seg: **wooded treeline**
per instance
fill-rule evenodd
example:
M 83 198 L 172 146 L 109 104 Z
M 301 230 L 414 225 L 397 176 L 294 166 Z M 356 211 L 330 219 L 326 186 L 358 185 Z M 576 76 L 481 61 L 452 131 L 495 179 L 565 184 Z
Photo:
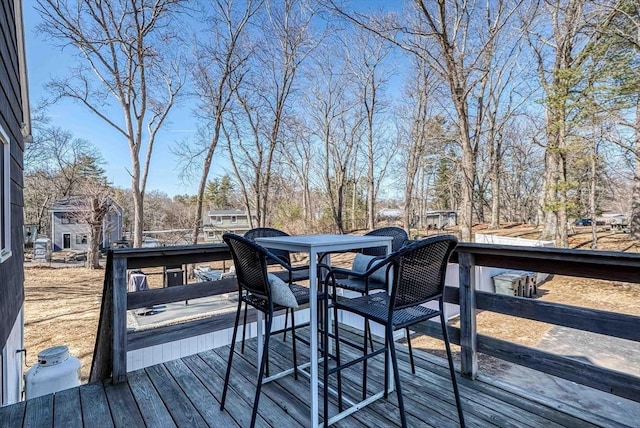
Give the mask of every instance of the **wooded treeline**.
M 183 178 L 200 184 L 196 196 L 173 198 L 175 205 L 163 226 L 192 228 L 192 241 L 196 243 L 206 208 L 224 208 L 207 193 L 213 160 L 226 157 L 233 196 L 225 204 L 249 210 L 257 219 L 255 226 L 273 225 L 295 232 L 325 230 L 341 232 L 376 226 L 376 212 L 391 200 L 405 210 L 404 226 L 414 228 L 421 212 L 444 209 L 458 211 L 462 238 L 469 241 L 473 223 L 528 222 L 543 225 L 543 239 L 555 239 L 560 246 L 567 246 L 568 223 L 573 217 L 595 217 L 605 209 L 630 216 L 632 234 L 640 238 L 640 5 L 634 0 L 494 0 L 482 2 L 416 0 L 380 5 L 381 9 L 334 0 L 220 0 L 199 3 L 176 0 L 96 3 L 88 0 L 37 0 L 45 23 L 39 30 L 57 42 L 78 49 L 80 69 L 71 79 L 50 84 L 53 96 L 75 98 L 116 129 L 129 144 L 132 164 L 131 221 L 137 246 L 143 229 L 154 229 L 159 208 L 150 206 L 155 196 L 144 188 L 154 140 L 170 110 L 178 101 L 192 107 L 200 125 L 197 137 L 174 146 Z M 102 108 L 109 103 L 122 106 L 123 118 L 115 118 Z

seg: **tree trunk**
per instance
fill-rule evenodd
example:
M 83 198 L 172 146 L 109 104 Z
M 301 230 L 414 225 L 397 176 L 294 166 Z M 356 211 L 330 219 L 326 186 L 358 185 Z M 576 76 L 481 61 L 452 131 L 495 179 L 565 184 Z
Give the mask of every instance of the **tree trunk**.
M 640 95 L 638 93 L 636 105 L 635 130 L 635 148 L 634 152 L 635 156 L 635 160 L 632 195 L 632 203 L 630 221 L 630 231 L 633 239 L 640 239 Z
M 137 248 L 141 247 L 143 242 L 144 218 L 144 210 L 143 206 L 144 196 L 139 187 L 137 178 L 134 176 L 132 179 L 132 192 L 134 203 L 134 219 L 133 224 L 134 228 L 133 233 L 133 246 Z
M 501 144 L 499 138 L 495 143 L 491 143 L 490 151 L 491 161 L 491 167 L 490 178 L 492 198 L 491 203 L 491 220 L 490 229 L 498 229 L 500 226 L 500 191 L 501 186 L 500 177 L 500 168 L 502 160 L 500 155 L 501 151 Z
M 592 240 L 591 249 L 597 249 L 598 245 L 596 213 L 596 182 L 597 174 L 596 172 L 598 152 L 597 147 L 597 141 L 595 141 L 592 146 L 590 155 L 590 190 L 589 194 L 590 216 L 592 220 Z
M 459 210 L 460 214 L 461 237 L 462 241 L 468 242 L 472 242 L 473 207 L 474 205 L 474 184 L 476 172 L 476 159 L 470 146 L 463 147 L 462 160 L 462 178 L 461 189 L 462 197 L 461 206 Z
M 101 222 L 97 224 L 90 224 L 90 228 L 89 245 L 87 255 L 87 267 L 90 269 L 100 269 L 101 267 L 99 263 L 99 248 L 102 226 Z

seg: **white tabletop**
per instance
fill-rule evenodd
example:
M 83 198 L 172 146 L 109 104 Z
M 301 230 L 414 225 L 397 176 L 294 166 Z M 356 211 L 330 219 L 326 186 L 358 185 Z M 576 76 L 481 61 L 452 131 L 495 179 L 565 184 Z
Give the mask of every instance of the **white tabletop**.
M 261 245 L 273 249 L 277 249 L 288 250 L 294 252 L 316 252 L 339 251 L 351 250 L 361 248 L 369 248 L 373 246 L 382 246 L 392 243 L 393 237 L 389 236 L 373 236 L 351 235 L 325 234 L 315 234 L 311 235 L 303 235 L 255 238 L 256 242 Z

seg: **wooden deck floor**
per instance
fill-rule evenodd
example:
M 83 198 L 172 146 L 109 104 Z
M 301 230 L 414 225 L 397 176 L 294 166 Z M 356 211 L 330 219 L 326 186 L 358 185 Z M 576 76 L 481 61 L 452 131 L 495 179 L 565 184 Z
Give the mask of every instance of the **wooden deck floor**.
M 94 383 L 30 400 L 0 409 L 0 427 L 128 427 L 228 427 L 249 425 L 256 377 L 256 340 L 250 341 L 244 355 L 235 354 L 226 411 L 220 411 L 219 406 L 229 349 L 225 347 L 132 372 L 125 383 L 117 385 Z M 567 413 L 535 401 L 500 387 L 479 381 L 471 381 L 458 377 L 467 427 L 567 427 L 622 426 L 601 415 L 572 411 Z M 448 370 L 443 361 L 421 351 L 415 350 L 417 373 L 412 376 L 405 347 L 399 346 L 402 383 L 409 426 L 418 427 L 456 427 L 458 423 Z M 309 382 L 303 375 L 296 381 L 292 375 L 263 386 L 257 423 L 261 427 L 287 427 L 308 426 L 309 410 Z M 395 392 L 387 400 L 381 399 L 336 424 L 341 427 L 399 426 L 399 418 Z M 271 372 L 290 366 L 291 344 L 274 337 L 270 352 Z M 345 393 L 353 397 L 360 393 L 360 365 L 344 372 Z M 369 389 L 373 392 L 381 389 L 383 361 L 381 356 L 369 364 Z M 308 360 L 308 349 L 299 345 L 300 360 Z M 336 400 L 331 399 L 330 415 L 337 412 Z

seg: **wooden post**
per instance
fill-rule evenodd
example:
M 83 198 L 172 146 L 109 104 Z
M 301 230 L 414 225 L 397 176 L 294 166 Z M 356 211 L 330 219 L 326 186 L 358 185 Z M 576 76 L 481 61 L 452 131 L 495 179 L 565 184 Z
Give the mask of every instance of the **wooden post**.
M 126 381 L 127 338 L 126 331 L 127 291 L 126 271 L 127 265 L 127 258 L 114 258 L 113 269 L 113 334 L 112 338 L 113 342 L 113 360 L 112 381 L 114 384 Z
M 459 262 L 460 324 L 461 366 L 461 374 L 465 377 L 471 379 L 476 379 L 478 367 L 477 354 L 476 308 L 475 289 L 476 284 L 475 273 L 475 265 L 474 256 L 468 253 L 458 252 L 458 258 Z

